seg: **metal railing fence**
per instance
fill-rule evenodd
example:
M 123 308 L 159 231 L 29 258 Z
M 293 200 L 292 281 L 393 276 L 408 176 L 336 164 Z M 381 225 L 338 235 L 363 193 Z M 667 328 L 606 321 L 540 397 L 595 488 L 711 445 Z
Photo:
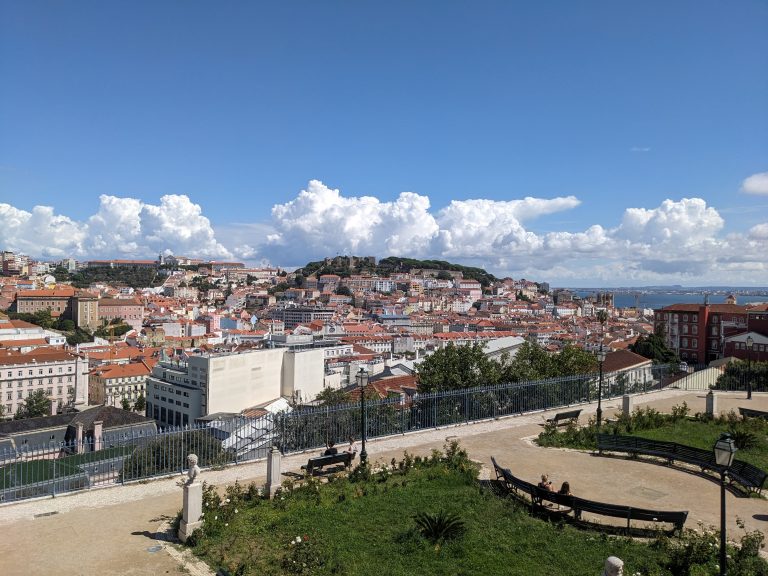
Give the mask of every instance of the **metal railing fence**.
M 94 486 L 130 482 L 185 471 L 187 454 L 197 453 L 200 467 L 215 467 L 264 458 L 271 447 L 276 446 L 285 454 L 320 448 L 330 441 L 345 443 L 351 436 L 357 440 L 362 437 L 360 403 L 304 408 L 267 415 L 257 419 L 239 418 L 178 428 L 163 429 L 152 435 L 140 434 L 106 435 L 97 442 L 91 439 L 78 444 L 61 444 L 32 447 L 9 447 L 7 442 L 0 444 L 0 502 L 86 489 Z M 366 438 L 375 438 L 598 401 L 598 373 L 538 381 L 500 384 L 492 386 L 394 397 L 381 400 L 366 400 Z M 698 370 L 688 374 L 681 373 L 678 366 L 659 365 L 635 372 L 603 373 L 602 399 L 607 399 L 624 395 L 649 392 L 672 386 L 690 390 L 705 384 L 727 390 L 744 390 L 747 378 L 752 378 L 754 391 L 768 390 L 768 371 L 764 365 L 761 379 L 739 367 L 724 371 Z

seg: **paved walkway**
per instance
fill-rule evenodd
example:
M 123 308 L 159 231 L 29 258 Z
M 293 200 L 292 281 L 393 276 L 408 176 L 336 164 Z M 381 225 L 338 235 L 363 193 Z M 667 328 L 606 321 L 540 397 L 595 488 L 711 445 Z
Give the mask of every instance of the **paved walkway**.
M 0 572 L 3 576 L 26 575 L 122 575 L 131 576 L 203 574 L 194 564 L 181 559 L 175 548 L 155 539 L 155 533 L 181 508 L 181 491 L 177 477 L 0 506 Z M 629 460 L 600 457 L 577 451 L 537 448 L 530 440 L 537 435 L 548 412 L 433 430 L 368 442 L 369 460 L 387 462 L 394 458 L 400 459 L 405 449 L 415 455 L 429 455 L 433 448 L 442 448 L 447 439 L 457 438 L 473 459 L 483 464 L 483 477 L 489 478 L 491 454 L 516 475 L 535 482 L 541 473 L 548 473 L 556 486 L 567 479 L 574 493 L 584 497 L 654 509 L 690 510 L 687 526 L 695 528 L 698 521 L 710 526 L 719 524 L 719 487 L 717 483 L 676 469 Z M 735 518 L 742 518 L 749 529 L 758 529 L 768 534 L 768 500 L 740 498 L 727 494 L 728 531 L 732 538 L 740 537 Z M 704 412 L 705 393 L 666 390 L 634 398 L 636 405 L 649 405 L 665 412 L 686 400 L 692 412 Z M 203 471 L 203 479 L 220 486 L 237 481 L 263 484 L 266 480 L 266 462 L 255 462 L 218 471 Z M 720 410 L 729 411 L 743 405 L 768 411 L 768 394 L 756 394 L 748 404 L 743 395 L 726 393 L 718 397 Z M 307 459 L 307 453 L 283 458 L 283 470 L 297 471 Z M 604 402 L 604 414 L 608 417 L 620 409 L 620 400 Z M 583 406 L 582 420 L 594 413 L 596 405 Z

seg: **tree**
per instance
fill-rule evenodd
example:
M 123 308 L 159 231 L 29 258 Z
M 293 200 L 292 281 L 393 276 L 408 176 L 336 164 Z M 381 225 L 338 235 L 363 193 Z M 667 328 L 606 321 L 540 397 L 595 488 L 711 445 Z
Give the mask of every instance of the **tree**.
M 501 365 L 497 362 L 488 358 L 483 349 L 483 345 L 477 344 L 456 347 L 453 342 L 425 358 L 418 366 L 418 387 L 420 392 L 430 392 L 492 385 L 498 383 L 501 375 Z
M 126 398 L 122 398 L 121 401 L 121 408 L 126 411 L 130 411 L 131 410 L 131 406 L 130 401 Z
M 678 363 L 679 361 L 676 352 L 668 347 L 662 334 L 660 329 L 655 333 L 645 337 L 641 336 L 637 339 L 635 343 L 629 346 L 630 351 L 650 359 L 657 364 L 661 364 Z
M 445 270 L 440 270 L 442 271 L 439 271 L 436 277 L 439 280 L 452 280 L 453 276 L 449 272 Z
M 133 410 L 138 413 L 144 414 L 146 407 L 146 400 L 143 394 L 140 394 L 136 400 L 134 404 Z
M 91 333 L 85 329 L 77 327 L 74 333 L 68 336 L 67 337 L 67 343 L 71 346 L 75 346 L 80 343 L 89 342 L 93 342 L 93 337 Z
M 591 373 L 596 371 L 598 367 L 596 357 L 583 349 L 572 345 L 566 345 L 554 358 L 552 365 L 556 373 L 552 376 L 568 376 Z
M 28 395 L 24 402 L 18 409 L 14 419 L 24 419 L 50 415 L 50 400 L 43 389 L 35 391 Z
M 316 399 L 319 402 L 324 406 L 332 406 L 340 404 L 348 404 L 351 400 L 349 393 L 339 388 L 326 387 L 321 392 L 317 394 Z
M 335 291 L 336 295 L 348 296 L 352 296 L 352 293 L 349 287 L 345 286 L 339 286 Z
M 57 325 L 57 329 L 66 332 L 75 332 L 76 328 L 75 322 L 69 319 L 59 318 Z
M 505 382 L 520 382 L 544 379 L 551 377 L 557 372 L 557 368 L 553 364 L 553 358 L 541 347 L 535 344 L 528 342 L 524 342 L 520 347 L 512 360 L 503 366 L 502 380 Z

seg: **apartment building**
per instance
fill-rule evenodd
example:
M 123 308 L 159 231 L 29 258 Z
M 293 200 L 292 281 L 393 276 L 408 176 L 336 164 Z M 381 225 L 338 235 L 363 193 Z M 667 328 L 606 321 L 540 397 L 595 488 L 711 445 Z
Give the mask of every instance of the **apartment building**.
M 20 313 L 34 313 L 40 311 L 50 310 L 54 318 L 62 317 L 73 320 L 77 326 L 86 327 L 93 329 L 99 327 L 98 308 L 98 296 L 82 290 L 77 290 L 70 286 L 63 285 L 52 289 L 34 290 L 21 290 L 16 295 L 16 311 Z
M 142 326 L 144 313 L 144 307 L 142 303 L 134 298 L 118 299 L 113 299 L 101 298 L 98 303 L 98 317 L 99 321 L 109 323 L 118 318 L 122 319 L 125 323 L 131 326 L 135 330 L 140 331 Z
M 104 404 L 112 406 L 121 407 L 124 400 L 129 402 L 132 407 L 141 395 L 146 398 L 146 380 L 150 373 L 149 367 L 143 362 L 133 362 L 122 364 L 107 364 L 98 366 L 89 373 L 89 404 Z
M 667 345 L 678 353 L 681 360 L 693 363 L 705 363 L 723 357 L 723 345 L 726 338 L 747 330 L 747 309 L 743 306 L 732 304 L 675 304 L 654 311 L 654 330 L 661 330 Z
M 332 320 L 334 315 L 334 309 L 330 308 L 295 306 L 290 306 L 285 308 L 273 311 L 272 317 L 283 321 L 286 329 L 292 329 L 301 324 L 308 324 L 314 321 L 319 320 L 324 322 Z
M 2 395 L 2 402 L 7 416 L 15 414 L 28 396 L 39 390 L 45 391 L 46 395 L 60 407 L 70 403 L 77 405 L 84 405 L 88 403 L 88 366 L 86 360 L 67 351 L 48 349 L 37 349 L 27 353 L 22 353 L 7 351 L 0 355 L 0 388 Z
M 323 349 L 291 350 L 284 348 L 273 348 L 238 352 L 216 353 L 173 358 L 163 357 L 153 369 L 147 380 L 147 414 L 162 425 L 171 426 L 185 426 L 204 416 L 216 413 L 238 413 L 247 408 L 282 397 L 297 397 L 301 399 L 312 399 L 323 389 L 324 355 Z

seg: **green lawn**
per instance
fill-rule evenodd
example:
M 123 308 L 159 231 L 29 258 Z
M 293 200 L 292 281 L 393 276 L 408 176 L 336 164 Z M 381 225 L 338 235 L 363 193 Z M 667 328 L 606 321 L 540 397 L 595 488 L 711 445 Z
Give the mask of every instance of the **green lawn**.
M 716 421 L 705 421 L 684 419 L 669 423 L 655 429 L 638 430 L 632 434 L 654 440 L 672 441 L 677 443 L 704 449 L 711 450 L 722 432 L 729 432 L 729 425 Z M 757 444 L 753 447 L 739 450 L 736 454 L 736 458 L 750 463 L 768 472 L 768 423 L 764 424 L 759 420 L 753 419 L 744 424 L 754 435 Z
M 84 473 L 80 467 L 128 454 L 134 449 L 130 447 L 117 447 L 93 452 L 88 452 L 57 459 L 43 460 L 35 460 L 19 462 L 0 467 L 0 489 L 23 486 L 40 482 L 48 481 L 56 478 L 58 479 Z
M 673 407 L 671 414 L 663 414 L 649 407 L 637 408 L 629 417 L 619 413 L 617 420 L 603 424 L 602 433 L 639 436 L 655 440 L 670 441 L 707 450 L 711 450 L 721 433 L 731 433 L 735 440 L 739 449 L 736 455 L 736 459 L 748 462 L 768 472 L 768 421 L 757 418 L 743 418 L 732 412 L 713 419 L 704 415 L 689 416 L 689 408 L 685 404 Z M 587 425 L 579 427 L 574 424 L 561 428 L 550 425 L 538 435 L 537 442 L 541 447 L 563 447 L 588 450 L 596 450 L 596 425 L 592 418 Z
M 457 459 L 447 463 L 445 459 L 375 474 L 370 479 L 342 478 L 323 485 L 313 482 L 272 501 L 260 499 L 248 491 L 230 487 L 220 502 L 214 490 L 206 490 L 203 530 L 192 537 L 193 551 L 216 569 L 224 568 L 232 574 L 335 574 L 352 576 L 471 575 L 510 575 L 531 576 L 599 574 L 606 556 L 617 555 L 625 561 L 625 574 L 668 575 L 669 549 L 660 542 L 648 543 L 591 532 L 532 518 L 523 506 L 480 485 L 468 471 L 469 461 Z M 435 513 L 442 509 L 460 516 L 466 529 L 460 537 L 436 545 L 419 534 L 413 516 L 420 511 Z

